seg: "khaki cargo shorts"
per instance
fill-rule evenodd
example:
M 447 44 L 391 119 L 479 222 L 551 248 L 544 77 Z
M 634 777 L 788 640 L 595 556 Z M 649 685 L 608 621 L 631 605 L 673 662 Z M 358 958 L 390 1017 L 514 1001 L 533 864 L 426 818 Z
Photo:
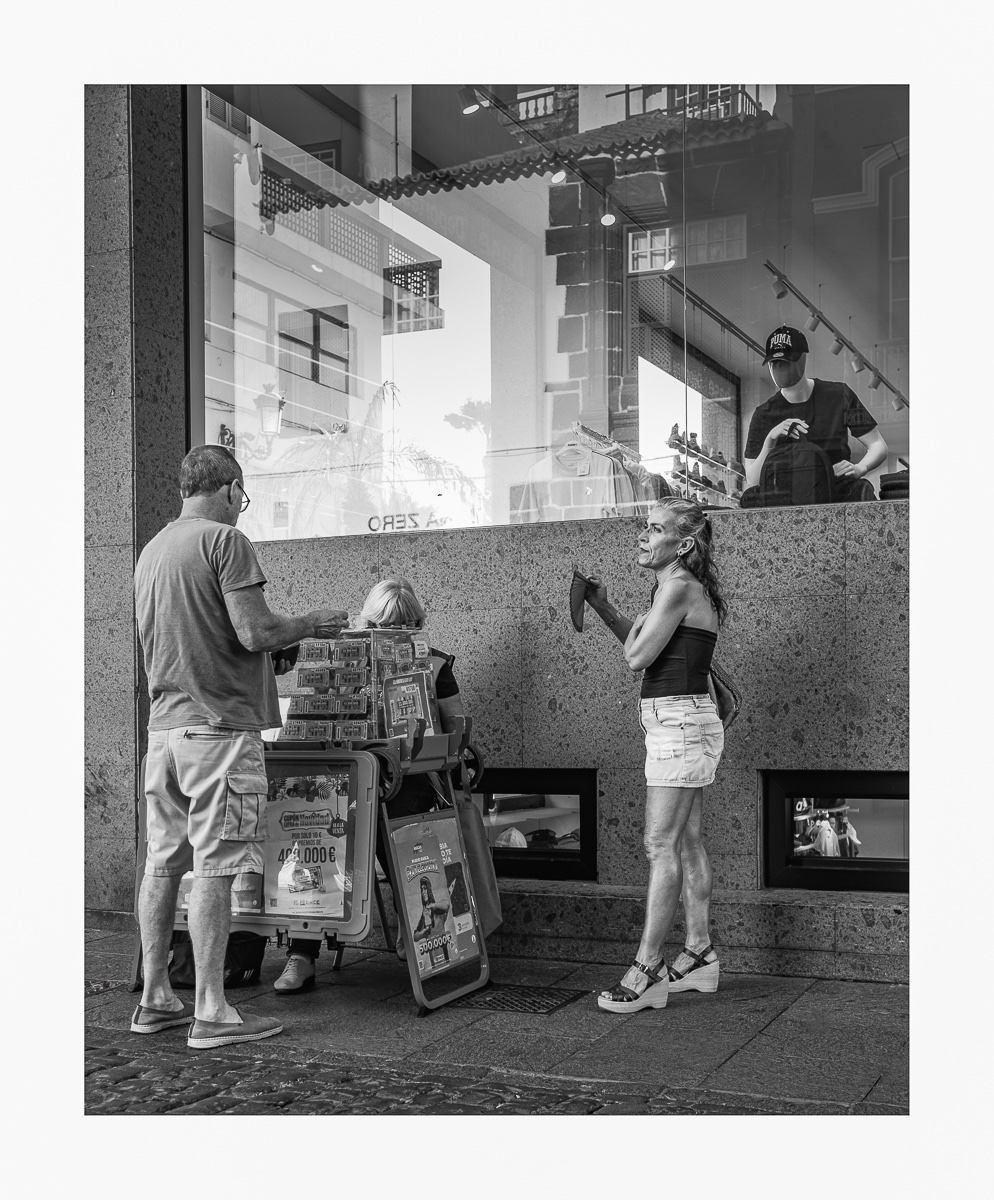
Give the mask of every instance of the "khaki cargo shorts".
M 145 875 L 165 877 L 181 875 L 192 869 L 194 876 L 202 877 L 235 875 L 242 871 L 263 873 L 263 857 L 260 843 L 268 838 L 266 805 L 268 787 L 261 735 L 257 732 L 226 729 L 202 725 L 164 730 L 150 730 L 145 773 L 145 793 L 147 805 L 147 845 Z

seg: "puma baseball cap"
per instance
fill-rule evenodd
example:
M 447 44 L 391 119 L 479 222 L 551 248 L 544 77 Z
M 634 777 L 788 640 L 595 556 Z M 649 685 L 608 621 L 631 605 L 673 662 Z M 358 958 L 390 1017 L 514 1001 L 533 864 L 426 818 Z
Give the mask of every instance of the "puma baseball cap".
M 769 335 L 766 344 L 766 353 L 763 361 L 764 365 L 772 361 L 797 361 L 801 355 L 807 352 L 809 348 L 804 334 L 798 330 L 784 325 L 779 328 Z

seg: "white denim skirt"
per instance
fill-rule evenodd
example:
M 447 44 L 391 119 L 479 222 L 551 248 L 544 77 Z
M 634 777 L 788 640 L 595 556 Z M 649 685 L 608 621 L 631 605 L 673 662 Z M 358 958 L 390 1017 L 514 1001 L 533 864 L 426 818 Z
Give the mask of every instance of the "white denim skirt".
M 645 772 L 647 783 L 652 786 L 703 787 L 713 783 L 724 744 L 724 731 L 715 706 L 708 694 L 658 697 L 641 699 L 639 717 L 644 734 L 646 751 Z

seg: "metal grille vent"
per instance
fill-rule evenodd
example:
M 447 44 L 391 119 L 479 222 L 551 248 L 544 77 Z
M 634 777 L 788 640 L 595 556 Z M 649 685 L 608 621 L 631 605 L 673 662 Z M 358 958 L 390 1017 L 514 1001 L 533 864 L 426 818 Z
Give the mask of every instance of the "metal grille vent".
M 492 984 L 484 989 L 464 995 L 449 1003 L 446 1007 L 466 1007 L 511 1012 L 527 1013 L 535 1015 L 547 1015 L 572 1003 L 589 994 L 586 990 L 536 986 Z

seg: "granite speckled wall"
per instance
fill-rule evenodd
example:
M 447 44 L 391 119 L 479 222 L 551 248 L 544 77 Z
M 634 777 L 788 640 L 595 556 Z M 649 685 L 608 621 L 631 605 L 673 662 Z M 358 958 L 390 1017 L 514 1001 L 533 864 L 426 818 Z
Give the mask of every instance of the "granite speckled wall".
M 589 611 L 582 636 L 571 626 L 566 599 L 573 562 L 601 573 L 618 608 L 634 616 L 647 602 L 651 578 L 633 566 L 638 520 L 611 520 L 263 544 L 260 548 L 273 603 L 294 612 L 332 603 L 356 610 L 375 579 L 402 574 L 413 580 L 428 609 L 432 642 L 457 656 L 456 672 L 485 762 L 492 766 L 591 767 L 599 769 L 598 884 L 641 887 L 648 875 L 640 844 L 644 790 L 642 739 L 635 714 L 639 686 L 623 662 L 620 644 Z M 719 889 L 760 888 L 758 769 L 908 769 L 908 503 L 715 513 L 716 559 L 731 607 L 718 654 L 745 694 L 744 711 L 729 733 L 718 779 L 707 795 L 706 832 Z
M 85 272 L 84 317 L 86 433 L 85 537 L 85 905 L 90 909 L 125 910 L 131 908 L 135 853 L 136 765 L 144 748 L 144 713 L 135 705 L 138 680 L 131 583 L 136 552 L 179 509 L 175 469 L 185 450 L 185 360 L 183 310 L 184 286 L 180 88 L 103 85 L 85 88 Z

